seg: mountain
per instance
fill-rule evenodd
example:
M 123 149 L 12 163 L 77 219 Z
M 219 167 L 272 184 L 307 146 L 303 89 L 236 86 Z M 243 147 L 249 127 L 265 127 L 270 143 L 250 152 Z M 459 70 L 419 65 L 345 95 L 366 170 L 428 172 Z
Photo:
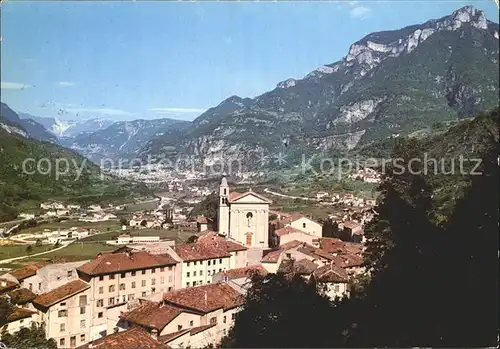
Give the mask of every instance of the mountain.
M 116 122 L 106 128 L 93 132 L 85 132 L 75 136 L 76 137 L 61 139 L 62 143 L 82 154 L 96 163 L 100 163 L 104 159 L 108 159 L 115 160 L 135 155 L 147 141 L 155 137 L 160 137 L 166 132 L 170 131 L 175 132 L 179 132 L 189 126 L 191 122 L 171 119 L 165 119 L 143 120 L 140 119 L 132 121 Z
M 20 118 L 17 114 L 4 103 L 1 103 L 0 108 L 0 120 L 8 121 L 10 124 L 17 125 L 24 131 L 29 137 L 44 141 L 55 142 L 58 140 L 54 135 L 47 131 L 45 127 L 39 123 L 33 120 L 29 119 L 24 119 Z M 6 129 L 5 127 L 2 128 Z
M 20 119 L 31 119 L 42 125 L 53 134 L 59 137 L 73 137 L 83 132 L 91 132 L 103 129 L 111 125 L 114 121 L 106 119 L 97 118 L 76 120 L 64 120 L 53 117 L 43 117 L 35 116 L 25 113 L 19 113 Z
M 346 56 L 337 62 L 320 67 L 301 79 L 291 79 L 278 83 L 275 89 L 252 99 L 234 96 L 201 115 L 182 133 L 167 133 L 148 142 L 140 152 L 141 156 L 150 156 L 159 159 L 167 154 L 196 154 L 206 164 L 237 159 L 255 168 L 257 159 L 282 152 L 289 155 L 288 159 L 297 159 L 300 154 L 349 150 L 382 138 L 408 134 L 434 123 L 470 117 L 480 111 L 495 108 L 498 104 L 499 67 L 498 24 L 488 21 L 482 11 L 466 5 L 445 17 L 397 30 L 372 33 L 351 45 Z
M 0 221 L 14 219 L 19 212 L 27 208 L 36 208 L 39 202 L 51 198 L 82 203 L 104 202 L 126 197 L 135 193 L 147 194 L 147 190 L 144 186 L 124 181 L 114 177 L 101 174 L 99 167 L 95 165 L 74 151 L 64 148 L 54 143 L 44 142 L 31 137 L 20 125 L 10 121 L 20 119 L 7 105 L 2 104 L 2 113 L 0 117 L 0 178 Z M 56 171 L 58 165 L 60 172 Z

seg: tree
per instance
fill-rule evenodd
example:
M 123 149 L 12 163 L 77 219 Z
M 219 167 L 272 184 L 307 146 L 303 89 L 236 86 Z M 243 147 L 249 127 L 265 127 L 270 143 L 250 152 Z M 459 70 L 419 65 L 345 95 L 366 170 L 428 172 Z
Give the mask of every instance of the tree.
M 123 226 L 127 226 L 128 224 L 127 220 L 125 218 L 121 218 L 120 221 L 120 225 Z
M 146 220 L 142 220 L 140 224 L 141 226 L 146 227 L 147 225 L 147 221 Z
M 45 330 L 45 326 L 43 323 L 39 325 L 33 322 L 30 328 L 22 328 L 18 331 L 13 334 L 9 334 L 4 326 L 1 335 L 1 340 L 6 346 L 14 348 L 26 348 L 49 349 L 57 349 L 57 342 L 53 339 L 46 339 Z
M 8 315 L 9 316 L 12 312 L 13 307 L 11 304 L 8 299 L 3 296 L 0 296 L 0 327 L 4 326 L 7 322 Z
M 193 235 L 189 237 L 187 241 L 187 243 L 196 243 L 198 239 L 199 238 L 195 235 Z
M 270 216 L 269 214 L 269 221 L 272 221 L 277 219 L 279 217 L 275 214 L 271 214 Z
M 299 347 L 328 347 L 334 340 L 336 325 L 336 319 L 332 317 L 332 304 L 329 299 L 318 293 L 314 283 L 307 283 L 300 277 L 287 278 L 282 272 L 277 274 L 269 274 L 265 277 L 254 275 L 252 279 L 252 285 L 248 291 L 242 310 L 236 316 L 235 325 L 230 331 L 227 337 L 223 338 L 220 346 L 224 348 L 266 348 L 279 347 L 284 348 Z M 309 336 L 304 334 L 315 334 Z
M 40 247 L 42 246 L 42 240 L 41 239 L 37 239 L 35 243 L 35 246 Z
M 26 248 L 26 252 L 27 254 L 31 254 L 33 251 L 33 247 L 32 245 L 28 245 Z

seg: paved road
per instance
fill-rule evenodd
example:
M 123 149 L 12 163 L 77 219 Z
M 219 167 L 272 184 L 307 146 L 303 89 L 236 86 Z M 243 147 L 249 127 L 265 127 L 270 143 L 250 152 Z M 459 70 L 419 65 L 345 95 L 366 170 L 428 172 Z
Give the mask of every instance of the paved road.
M 307 201 L 317 201 L 317 199 L 313 198 L 302 197 L 292 196 L 275 192 L 272 191 L 268 189 L 270 188 L 265 188 L 264 191 L 265 192 L 276 196 L 288 198 L 295 199 L 299 199 Z

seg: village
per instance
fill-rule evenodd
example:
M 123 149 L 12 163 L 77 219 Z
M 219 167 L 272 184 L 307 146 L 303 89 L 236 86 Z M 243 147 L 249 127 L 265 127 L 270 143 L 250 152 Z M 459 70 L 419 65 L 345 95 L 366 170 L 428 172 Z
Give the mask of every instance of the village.
M 7 297 L 15 307 L 5 326 L 6 332 L 13 333 L 33 323 L 45 323 L 46 338 L 53 338 L 60 348 L 73 347 L 90 348 L 118 341 L 156 345 L 160 348 L 206 347 L 218 344 L 234 323 L 236 314 L 244 303 L 244 297 L 251 284 L 252 276 L 281 272 L 309 279 L 313 278 L 322 286 L 321 290 L 333 300 L 337 297 L 349 297 L 351 284 L 356 277 L 366 273 L 363 256 L 365 241 L 363 226 L 373 218 L 373 202 L 357 198 L 352 195 L 331 195 L 331 201 L 342 207 L 339 214 L 329 217 L 342 233 L 339 238 L 325 236 L 323 224 L 299 212 L 287 212 L 271 209 L 272 200 L 250 189 L 243 193 L 230 190 L 227 180 L 223 178 L 218 187 L 217 225 L 210 217 L 199 216 L 191 220 L 187 219 L 188 210 L 178 207 L 171 200 L 164 198 L 157 200 L 156 209 L 131 212 L 128 220 L 120 219 L 120 230 L 113 239 L 104 241 L 110 248 L 89 259 L 76 261 L 44 260 L 10 270 L 4 270 L 0 276 L 0 296 Z M 110 233 L 78 226 L 52 231 L 42 231 L 29 236 L 15 235 L 16 239 L 40 239 L 45 243 L 70 243 Z M 95 205 L 84 210 L 86 215 L 95 214 L 107 220 L 118 220 L 109 208 Z M 190 237 L 185 242 L 166 237 L 160 232 L 175 228 L 183 228 Z M 80 212 L 83 208 L 45 203 L 42 208 L 49 212 L 62 210 Z M 319 202 L 330 194 L 320 192 L 314 200 Z M 76 219 L 84 225 L 89 221 L 80 213 Z M 124 207 L 114 207 L 113 212 L 121 211 Z M 142 230 L 148 234 L 138 235 Z

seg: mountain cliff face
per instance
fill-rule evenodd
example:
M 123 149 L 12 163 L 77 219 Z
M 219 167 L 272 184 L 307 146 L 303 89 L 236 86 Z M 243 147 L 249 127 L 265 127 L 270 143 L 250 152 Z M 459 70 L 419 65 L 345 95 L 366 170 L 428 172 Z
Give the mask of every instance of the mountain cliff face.
M 98 164 L 105 159 L 110 159 L 115 162 L 121 157 L 129 158 L 133 154 L 137 153 L 142 146 L 153 137 L 159 137 L 169 130 L 181 130 L 189 125 L 191 122 L 169 119 L 143 120 L 138 119 L 133 121 L 115 122 L 106 128 L 93 132 L 84 132 L 74 137 L 61 139 L 61 142 L 67 146 L 77 151 L 91 160 Z
M 64 120 L 53 117 L 43 117 L 35 116 L 25 113 L 19 113 L 19 117 L 22 119 L 31 119 L 41 124 L 50 132 L 60 138 L 69 137 L 73 137 L 83 132 L 93 132 L 101 130 L 111 125 L 115 121 L 97 118 L 76 120 Z
M 487 20 L 483 12 L 468 5 L 445 17 L 398 30 L 372 33 L 352 45 L 344 58 L 337 62 L 320 67 L 301 79 L 291 79 L 278 83 L 275 89 L 252 99 L 234 96 L 199 116 L 184 133 L 167 133 L 148 142 L 141 152 L 142 156 L 151 155 L 159 159 L 166 154 L 194 154 L 207 164 L 224 159 L 238 159 L 252 163 L 251 154 L 271 155 L 280 152 L 293 154 L 348 149 L 382 138 L 407 134 L 433 123 L 471 116 L 482 110 L 491 109 L 498 105 L 499 67 L 498 25 Z

